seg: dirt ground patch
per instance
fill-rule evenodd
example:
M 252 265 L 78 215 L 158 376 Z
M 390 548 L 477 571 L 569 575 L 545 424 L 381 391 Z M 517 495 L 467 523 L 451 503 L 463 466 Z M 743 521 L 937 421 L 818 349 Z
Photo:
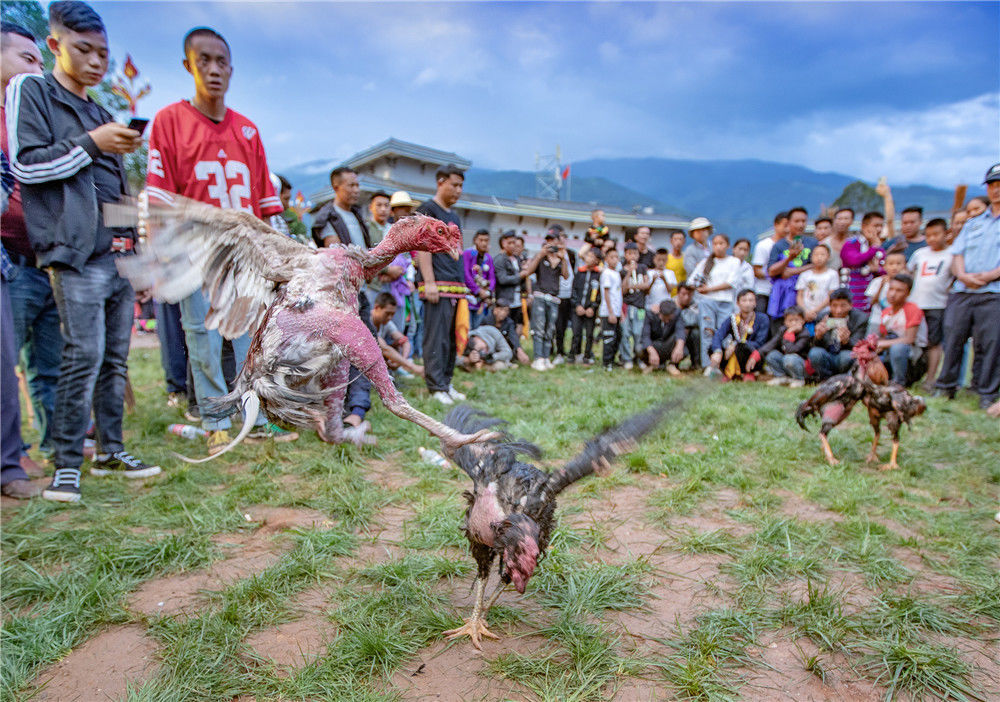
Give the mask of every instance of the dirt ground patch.
M 275 665 L 284 668 L 299 668 L 326 652 L 326 644 L 336 635 L 336 628 L 325 614 L 329 607 L 330 592 L 332 588 L 316 587 L 292 596 L 296 619 L 255 633 L 244 641 L 260 657 L 271 660 Z
M 157 666 L 156 653 L 157 648 L 153 640 L 147 637 L 142 626 L 132 625 L 114 627 L 97 635 L 39 674 L 36 695 L 32 699 L 41 702 L 95 702 L 99 700 L 118 700 L 124 697 L 128 682 L 135 686 L 154 675 Z
M 357 563 L 366 565 L 398 558 L 405 554 L 401 544 L 404 539 L 404 523 L 413 517 L 414 513 L 411 508 L 394 504 L 390 504 L 381 509 L 370 521 L 366 530 L 361 535 L 363 540 L 359 547 L 357 554 Z
M 324 515 L 316 510 L 267 506 L 253 506 L 243 510 L 249 522 L 260 522 L 260 526 L 252 532 L 222 535 L 213 540 L 223 549 L 225 557 L 202 570 L 172 575 L 147 582 L 128 598 L 129 609 L 151 616 L 191 612 L 204 605 L 204 591 L 219 590 L 234 582 L 266 569 L 278 561 L 282 553 L 288 549 L 288 545 L 275 541 L 271 536 L 291 529 L 330 524 Z
M 783 499 L 779 511 L 785 515 L 806 522 L 817 522 L 826 523 L 843 521 L 844 516 L 838 513 L 823 507 L 797 494 L 787 490 L 778 489 L 772 492 Z

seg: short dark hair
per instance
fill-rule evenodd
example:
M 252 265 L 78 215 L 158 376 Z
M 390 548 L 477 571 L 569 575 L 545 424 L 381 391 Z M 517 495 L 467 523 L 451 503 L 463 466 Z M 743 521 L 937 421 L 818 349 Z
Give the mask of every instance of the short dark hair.
M 209 27 L 204 26 L 200 26 L 192 29 L 186 34 L 183 40 L 183 50 L 186 57 L 193 39 L 200 36 L 215 38 L 221 41 L 226 47 L 227 52 L 231 55 L 231 49 L 225 38 L 217 31 Z
M 49 26 L 51 30 L 60 27 L 76 32 L 84 33 L 91 32 L 99 32 L 106 34 L 106 28 L 101 18 L 95 10 L 85 3 L 73 0 L 60 0 L 49 4 Z
M 29 30 L 18 24 L 5 20 L 0 23 L 0 34 L 15 34 L 31 40 L 33 42 L 37 42 L 36 38 Z
M 669 255 L 669 250 L 665 248 L 662 247 L 655 250 L 654 255 Z
M 806 208 L 801 206 L 797 206 L 788 210 L 788 216 L 789 218 L 795 213 L 800 212 L 808 217 L 808 212 Z
M 839 288 L 831 292 L 830 297 L 830 301 L 837 300 L 841 300 L 849 302 L 853 302 L 851 293 L 849 289 L 844 287 Z
M 832 226 L 832 219 L 829 217 L 825 216 L 817 218 L 814 222 L 814 226 L 818 226 L 820 223 L 825 222 L 830 223 Z
M 934 218 L 927 222 L 925 226 L 925 230 L 931 227 L 939 226 L 947 230 L 948 226 L 946 221 L 942 218 Z
M 501 244 L 508 239 L 517 237 L 515 233 L 512 229 L 507 231 L 503 232 L 499 238 L 498 242 Z
M 604 256 L 603 252 L 599 249 L 595 247 L 592 247 L 586 252 L 594 255 L 599 262 L 604 260 Z
M 861 225 L 863 226 L 873 219 L 877 218 L 885 220 L 885 216 L 881 212 L 873 211 L 869 211 L 862 216 Z
M 330 174 L 330 178 L 331 186 L 335 188 L 339 183 L 342 175 L 349 173 L 357 174 L 355 170 L 347 166 L 339 166 L 333 169 Z
M 730 244 L 730 239 L 728 235 L 724 233 L 720 232 L 717 232 L 712 235 L 712 240 L 713 240 L 720 237 L 724 239 L 728 245 L 729 242 Z
M 675 302 L 669 299 L 665 299 L 660 303 L 659 308 L 659 314 L 666 316 L 670 316 L 676 313 L 677 309 L 677 306 Z
M 906 255 L 904 250 L 898 250 L 896 251 L 892 251 L 885 254 L 886 261 L 890 256 L 902 256 L 905 260 Z
M 372 193 L 369 199 L 369 204 L 373 201 L 378 197 L 383 197 L 387 199 L 391 199 L 389 194 L 382 190 L 379 190 Z
M 790 305 L 783 313 L 783 318 L 787 318 L 789 316 L 795 316 L 804 317 L 804 311 L 800 306 L 796 305 Z
M 757 296 L 754 290 L 750 288 L 743 288 L 738 291 L 736 297 L 737 301 L 744 297 L 745 295 L 750 294 Z M 684 287 L 692 288 L 690 285 L 685 284 Z
M 924 209 L 920 206 L 909 206 L 901 211 L 901 215 L 909 213 L 916 213 L 922 217 Z
M 892 281 L 900 282 L 906 285 L 908 289 L 912 291 L 913 277 L 905 273 L 901 273 L 893 276 Z
M 830 247 L 826 244 L 822 242 L 820 242 L 813 248 L 813 252 L 821 247 L 827 250 L 828 253 L 832 253 Z
M 673 229 L 675 230 L 670 231 L 669 235 L 671 238 L 675 235 L 681 235 L 685 237 L 686 237 L 686 235 L 684 231 L 677 229 Z
M 834 217 L 842 212 L 850 212 L 852 216 L 852 221 L 855 215 L 855 211 L 850 207 L 842 207 L 835 211 Z
M 789 213 L 786 211 L 781 211 L 774 216 L 773 223 L 776 224 L 780 222 L 788 219 Z
M 749 248 L 752 248 L 752 245 L 749 239 L 743 238 L 741 238 L 736 240 L 733 244 L 734 248 L 741 243 L 746 243 Z
M 695 287 L 691 283 L 687 282 L 683 282 L 677 286 L 677 290 L 685 289 L 691 292 L 695 292 Z M 745 289 L 741 291 L 740 290 L 741 294 L 745 292 L 750 289 Z M 738 294 L 737 300 L 739 296 Z
M 439 168 L 436 172 L 435 176 L 437 183 L 448 179 L 453 175 L 459 175 L 464 181 L 465 173 L 454 164 L 450 163 Z
M 490 233 L 488 229 L 482 228 L 476 231 L 473 238 L 475 238 L 481 236 L 485 236 L 489 237 Z
M 519 235 L 517 235 L 516 238 L 519 242 L 523 244 L 525 243 L 525 239 L 523 236 Z
M 399 306 L 394 296 L 388 292 L 381 292 L 374 298 L 373 306 L 376 307 L 385 308 L 389 306 Z
M 286 178 L 280 174 L 275 174 L 279 181 L 281 187 L 281 191 L 287 190 L 291 190 L 292 187 L 290 182 Z

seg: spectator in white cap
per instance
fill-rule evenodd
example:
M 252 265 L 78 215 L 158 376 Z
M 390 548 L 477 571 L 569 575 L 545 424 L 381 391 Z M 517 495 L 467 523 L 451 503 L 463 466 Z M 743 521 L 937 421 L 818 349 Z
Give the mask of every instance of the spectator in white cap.
M 389 206 L 391 214 L 391 222 L 395 222 L 411 214 L 420 203 L 412 199 L 407 191 L 396 191 L 391 196 L 389 202 Z
M 696 266 L 709 256 L 710 250 L 708 244 L 713 225 L 706 217 L 698 217 L 690 222 L 688 233 L 692 241 L 685 248 L 683 253 L 684 267 L 686 271 L 693 272 Z

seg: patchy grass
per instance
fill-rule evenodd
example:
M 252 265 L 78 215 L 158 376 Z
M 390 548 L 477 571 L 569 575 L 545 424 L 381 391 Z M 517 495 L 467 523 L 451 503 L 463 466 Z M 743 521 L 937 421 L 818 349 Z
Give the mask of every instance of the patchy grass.
M 551 544 L 524 596 L 506 592 L 488 616 L 490 625 L 506 642 L 489 642 L 480 658 L 465 640 L 442 649 L 441 633 L 468 617 L 474 565 L 460 530 L 468 479 L 455 469 L 441 470 L 417 460 L 417 446 L 431 445 L 422 430 L 376 407 L 370 416 L 379 436 L 378 448 L 328 447 L 307 432 L 294 444 L 243 445 L 219 461 L 192 467 L 172 459 L 171 450 L 201 456 L 205 446 L 166 435 L 166 426 L 182 419 L 166 407 L 157 352 L 137 349 L 130 360 L 138 407 L 125 421 L 129 449 L 164 466 L 164 475 L 139 483 L 84 477 L 82 504 L 73 507 L 37 502 L 3 507 L 0 699 L 28 700 L 52 665 L 110 626 L 138 625 L 156 645 L 158 666 L 143 680 L 122 685 L 120 698 L 133 702 L 254 699 L 379 701 L 411 697 L 401 680 L 418 679 L 431 651 L 454 657 L 454 665 L 424 684 L 424 693 L 468 689 L 485 679 L 515 686 L 509 697 L 537 700 L 632 699 L 643 689 L 699 701 L 740 699 L 747 671 L 765 666 L 757 652 L 762 635 L 809 639 L 820 651 L 795 661 L 795 669 L 769 673 L 810 677 L 822 687 L 841 659 L 888 698 L 997 699 L 1000 670 L 995 661 L 969 652 L 996 646 L 1000 613 L 1000 540 L 993 518 L 1000 481 L 1000 431 L 969 399 L 929 401 L 929 411 L 904 432 L 898 473 L 879 473 L 864 464 L 871 434 L 861 412 L 830 434 L 840 466 L 826 465 L 814 433 L 800 432 L 791 415 L 809 391 L 617 372 L 612 376 L 564 366 L 542 377 L 528 370 L 455 378 L 472 403 L 510 420 L 510 432 L 539 443 L 554 466 L 572 457 L 588 438 L 626 414 L 678 393 L 687 403 L 612 473 L 585 481 L 560 497 L 562 517 L 629 500 L 630 525 L 611 510 L 607 519 L 557 520 Z M 248 636 L 298 620 L 310 592 L 323 593 L 321 615 L 330 632 L 322 653 L 296 668 L 279 667 L 247 645 Z M 235 579 L 199 582 L 198 605 L 184 612 L 152 617 L 130 608 L 130 596 L 160 580 L 212 572 L 243 553 L 272 555 Z M 243 516 L 261 505 L 320 512 L 327 521 L 307 528 Z M 443 413 L 412 383 L 403 390 L 418 408 L 436 417 Z M 369 466 L 376 458 L 404 480 L 379 481 Z

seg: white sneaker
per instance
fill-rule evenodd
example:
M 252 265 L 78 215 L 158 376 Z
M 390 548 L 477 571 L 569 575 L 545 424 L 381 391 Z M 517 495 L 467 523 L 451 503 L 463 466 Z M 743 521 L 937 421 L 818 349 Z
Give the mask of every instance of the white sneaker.
M 547 370 L 551 370 L 555 369 L 556 365 L 550 360 L 548 359 L 544 359 L 546 367 Z
M 772 386 L 779 386 L 787 384 L 789 382 L 789 378 L 786 376 L 775 376 L 775 377 L 767 381 L 765 385 Z
M 788 384 L 790 388 L 800 388 L 804 387 L 805 383 L 804 379 L 792 379 Z
M 467 399 L 467 396 L 455 389 L 453 385 L 449 387 L 447 393 L 452 400 L 462 401 Z
M 446 405 L 450 405 L 455 404 L 449 393 L 442 391 L 438 391 L 433 393 L 432 393 L 431 397 L 440 403 Z
M 623 365 L 624 370 L 629 371 L 633 370 L 633 362 L 631 361 L 626 361 Z
M 565 360 L 564 356 L 560 355 L 557 355 L 553 361 L 552 363 L 553 367 L 556 366 L 563 364 Z
M 545 364 L 545 360 L 539 357 L 534 360 L 531 365 L 531 369 L 538 371 L 543 371 L 547 370 L 547 366 Z

